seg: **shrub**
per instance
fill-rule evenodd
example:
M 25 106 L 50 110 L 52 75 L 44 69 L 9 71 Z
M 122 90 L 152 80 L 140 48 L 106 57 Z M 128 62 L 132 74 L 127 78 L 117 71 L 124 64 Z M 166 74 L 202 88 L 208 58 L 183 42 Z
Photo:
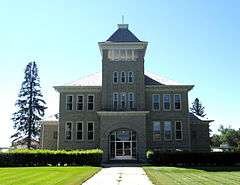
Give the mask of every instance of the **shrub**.
M 240 163 L 240 153 L 238 152 L 211 152 L 203 153 L 183 152 L 164 153 L 158 152 L 154 152 L 152 153 L 147 155 L 148 162 L 154 165 L 185 165 L 183 166 L 190 165 L 225 165 L 223 166 L 229 165 L 233 165 L 237 163 Z
M 62 165 L 66 164 L 70 166 L 73 165 L 90 165 L 99 166 L 101 162 L 103 153 L 102 150 L 97 149 L 91 150 L 78 150 L 68 151 L 60 150 L 56 151 L 50 150 L 27 150 L 23 149 L 25 150 L 15 150 L 4 153 L 0 153 L 0 166 L 37 166 L 58 165 L 58 164 Z

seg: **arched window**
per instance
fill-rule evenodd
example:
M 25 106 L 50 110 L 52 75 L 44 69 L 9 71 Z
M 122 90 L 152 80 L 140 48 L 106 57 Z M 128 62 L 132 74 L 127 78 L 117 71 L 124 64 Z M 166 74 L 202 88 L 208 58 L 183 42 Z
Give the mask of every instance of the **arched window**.
M 133 83 L 134 81 L 134 74 L 131 70 L 129 73 L 128 71 L 128 83 Z
M 125 83 L 126 81 L 126 75 L 124 71 L 122 71 L 121 74 L 121 83 Z
M 114 84 L 118 83 L 118 73 L 119 72 L 115 71 L 113 73 L 113 82 Z

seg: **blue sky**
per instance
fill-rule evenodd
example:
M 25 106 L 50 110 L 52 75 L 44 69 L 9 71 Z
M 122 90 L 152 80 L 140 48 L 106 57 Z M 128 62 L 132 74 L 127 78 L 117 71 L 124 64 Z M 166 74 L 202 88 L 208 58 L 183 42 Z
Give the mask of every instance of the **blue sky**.
M 206 108 L 207 117 L 216 120 L 211 127 L 215 132 L 220 124 L 231 125 L 235 128 L 239 128 L 239 121 L 238 117 L 240 100 L 239 96 L 240 88 L 240 61 L 240 21 L 239 1 L 211 0 L 202 0 L 182 1 L 176 0 L 137 1 L 133 0 L 109 1 L 82 1 L 78 0 L 52 1 L 43 0 L 39 1 L 16 1 L 0 1 L 0 79 L 1 87 L 0 96 L 2 105 L 0 109 L 0 147 L 9 145 L 9 137 L 13 132 L 12 128 L 11 115 L 15 110 L 14 106 L 20 86 L 24 76 L 24 69 L 27 63 L 33 60 L 37 61 L 43 94 L 48 104 L 47 115 L 58 112 L 58 95 L 51 86 L 58 85 L 101 70 L 101 59 L 97 42 L 106 40 L 117 28 L 116 24 L 121 23 L 121 16 L 125 15 L 125 23 L 129 23 L 129 29 L 140 39 L 149 42 L 146 55 L 145 70 L 167 77 L 185 84 L 195 84 L 194 88 L 188 96 L 191 103 L 195 97 L 199 97 Z

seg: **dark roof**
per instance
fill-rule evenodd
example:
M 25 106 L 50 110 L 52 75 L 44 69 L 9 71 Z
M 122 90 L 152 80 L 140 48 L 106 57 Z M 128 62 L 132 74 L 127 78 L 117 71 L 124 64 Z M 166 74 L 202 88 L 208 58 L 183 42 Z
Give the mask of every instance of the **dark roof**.
M 107 41 L 114 42 L 142 42 L 127 28 L 117 28 L 119 29 L 115 31 L 107 40 Z
M 144 79 L 145 85 L 164 85 L 155 80 L 146 75 L 144 75 Z

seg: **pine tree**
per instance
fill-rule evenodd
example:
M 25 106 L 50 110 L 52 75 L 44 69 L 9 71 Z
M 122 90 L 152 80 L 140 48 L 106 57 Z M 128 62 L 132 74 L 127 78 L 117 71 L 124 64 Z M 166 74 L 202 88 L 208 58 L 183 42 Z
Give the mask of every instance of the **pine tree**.
M 197 115 L 202 117 L 206 116 L 205 112 L 204 111 L 205 108 L 201 103 L 197 97 L 192 104 L 192 107 L 190 109 L 191 112 L 196 114 Z
M 17 101 L 16 100 L 15 106 L 17 107 L 18 111 L 13 114 L 13 118 L 12 119 L 14 123 L 14 128 L 16 132 L 12 137 L 15 141 L 21 139 L 27 139 L 27 146 L 29 150 L 31 147 L 31 142 L 33 138 L 37 138 L 40 134 L 40 121 L 44 115 L 45 113 L 45 109 L 48 107 L 45 107 L 45 102 L 41 93 L 40 86 L 40 80 L 38 74 L 38 70 L 37 66 L 35 62 L 31 62 L 26 66 L 25 73 L 25 77 L 20 90 Z

